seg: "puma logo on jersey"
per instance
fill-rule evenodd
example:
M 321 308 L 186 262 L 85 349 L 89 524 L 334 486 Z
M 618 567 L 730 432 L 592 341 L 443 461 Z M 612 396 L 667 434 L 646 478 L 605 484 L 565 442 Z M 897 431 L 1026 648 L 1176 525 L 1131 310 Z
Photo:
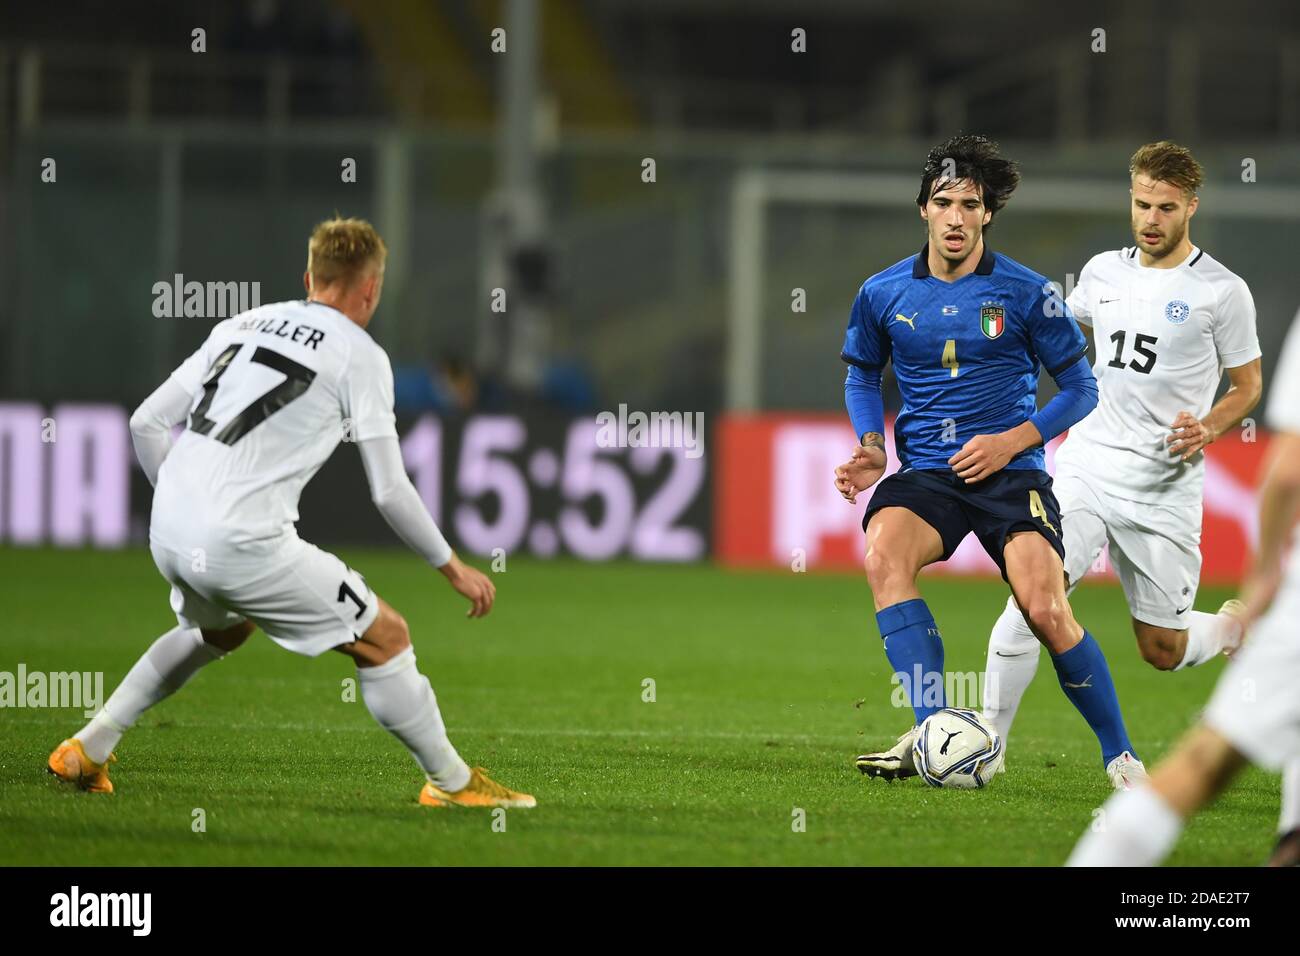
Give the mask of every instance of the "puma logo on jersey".
M 910 318 L 905 316 L 900 313 L 896 313 L 895 321 L 907 323 L 915 331 L 914 321 L 918 313 L 914 313 Z

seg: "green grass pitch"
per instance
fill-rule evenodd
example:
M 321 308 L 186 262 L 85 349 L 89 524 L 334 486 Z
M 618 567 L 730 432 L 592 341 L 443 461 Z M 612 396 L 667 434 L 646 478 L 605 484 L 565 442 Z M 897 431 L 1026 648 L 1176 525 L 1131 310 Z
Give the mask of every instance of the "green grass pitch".
M 935 791 L 914 780 L 891 785 L 861 777 L 850 761 L 860 751 L 893 740 L 912 716 L 890 705 L 889 673 L 861 576 L 727 571 L 715 568 L 510 561 L 491 617 L 471 622 L 442 578 L 401 552 L 340 552 L 409 621 L 420 665 L 435 687 L 453 740 L 466 759 L 539 798 L 537 810 L 507 812 L 504 833 L 487 812 L 426 810 L 415 804 L 421 776 L 402 746 L 374 724 L 361 701 L 343 701 L 343 681 L 355 672 L 342 654 L 309 660 L 281 650 L 260 634 L 144 717 L 119 747 L 111 797 L 77 793 L 43 772 L 48 751 L 85 722 L 77 709 L 8 709 L 0 713 L 0 864 L 345 865 L 703 864 L 1054 865 L 1062 861 L 1109 791 L 1094 740 L 1059 688 L 1044 658 L 1011 737 L 1007 772 L 985 791 Z M 145 550 L 108 553 L 2 549 L 8 625 L 0 632 L 0 671 L 104 671 L 106 696 L 153 638 L 174 625 L 165 588 Z M 1092 584 L 1076 592 L 1076 614 L 1106 649 L 1134 741 L 1148 764 L 1169 748 L 1205 703 L 1223 664 L 1161 674 L 1139 660 L 1119 588 Z M 1173 864 L 1255 865 L 1272 847 L 1279 796 L 1278 778 L 1253 769 L 1186 831 Z M 1006 597 L 1002 582 L 931 579 L 921 585 L 944 633 L 948 670 L 982 671 L 988 630 Z M 1205 588 L 1197 607 L 1215 610 L 1227 592 Z M 207 832 L 192 831 L 193 810 L 203 809 Z M 655 702 L 643 701 L 644 679 L 654 680 Z M 805 832 L 794 832 L 795 808 L 806 814 Z

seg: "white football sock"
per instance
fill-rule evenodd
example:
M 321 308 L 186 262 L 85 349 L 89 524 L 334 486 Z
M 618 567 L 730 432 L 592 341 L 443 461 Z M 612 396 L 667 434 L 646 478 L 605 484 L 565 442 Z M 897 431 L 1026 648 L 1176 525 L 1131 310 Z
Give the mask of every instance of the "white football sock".
M 1172 849 L 1184 827 L 1182 819 L 1151 786 L 1143 786 L 1133 790 L 1116 793 L 1109 799 L 1076 846 L 1066 864 L 1073 867 L 1153 866 L 1162 862 Z
M 1004 747 L 1021 700 L 1036 672 L 1040 657 L 1040 643 L 1030 629 L 1013 598 L 1008 598 L 1007 605 L 993 627 L 987 656 L 983 702 L 984 715 L 992 722 L 1002 737 Z
M 188 681 L 201 667 L 223 656 L 225 652 L 203 641 L 201 630 L 176 627 L 159 637 L 139 659 L 110 697 L 104 706 L 76 736 L 81 742 L 88 757 L 97 763 L 105 762 L 124 734 L 145 710 L 172 694 Z
M 405 745 L 431 782 L 445 791 L 458 791 L 469 783 L 470 771 L 448 739 L 433 690 L 428 680 L 418 671 L 413 648 L 409 647 L 380 666 L 357 668 L 364 702 L 375 720 Z
M 1281 811 L 1279 823 L 1279 833 L 1284 834 L 1300 828 L 1300 761 L 1294 759 L 1283 767 L 1281 798 Z
M 1184 656 L 1174 670 L 1203 664 L 1219 655 L 1228 641 L 1234 637 L 1240 625 L 1235 619 L 1228 615 L 1192 611 Z

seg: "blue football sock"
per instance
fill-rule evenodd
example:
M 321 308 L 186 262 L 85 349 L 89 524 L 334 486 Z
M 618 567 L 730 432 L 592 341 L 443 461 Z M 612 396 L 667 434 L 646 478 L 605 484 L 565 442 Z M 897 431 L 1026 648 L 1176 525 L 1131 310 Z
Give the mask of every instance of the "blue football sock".
M 944 708 L 944 648 L 934 618 L 923 600 L 918 598 L 902 602 L 878 611 L 876 617 L 887 657 L 907 694 L 918 724 L 936 711 Z
M 1126 730 L 1121 713 L 1116 692 L 1104 654 L 1094 638 L 1085 630 L 1082 640 L 1074 647 L 1058 655 L 1051 655 L 1062 689 L 1096 735 L 1101 746 L 1104 766 L 1126 750 L 1137 757 Z

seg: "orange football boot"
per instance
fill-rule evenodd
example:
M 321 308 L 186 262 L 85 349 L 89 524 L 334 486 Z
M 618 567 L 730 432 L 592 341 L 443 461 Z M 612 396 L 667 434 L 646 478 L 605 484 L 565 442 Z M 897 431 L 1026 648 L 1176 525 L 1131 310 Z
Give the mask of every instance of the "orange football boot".
M 117 761 L 115 754 L 110 754 L 109 761 L 104 764 L 95 763 L 87 756 L 79 739 L 71 738 L 63 741 L 49 757 L 47 770 L 64 781 L 76 784 L 81 789 L 94 793 L 112 793 L 114 788 L 108 774 L 108 763 Z
M 424 806 L 439 807 L 455 806 L 485 808 L 531 808 L 537 806 L 533 795 L 514 791 L 492 780 L 481 767 L 474 767 L 471 772 L 470 780 L 463 789 L 453 792 L 444 791 L 430 782 L 426 782 L 419 796 L 419 803 Z

